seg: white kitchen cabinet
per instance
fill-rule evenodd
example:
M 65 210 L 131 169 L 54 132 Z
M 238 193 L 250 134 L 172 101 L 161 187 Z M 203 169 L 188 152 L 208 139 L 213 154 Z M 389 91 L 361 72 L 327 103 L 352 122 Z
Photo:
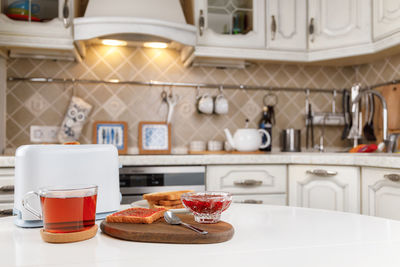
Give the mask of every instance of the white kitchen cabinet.
M 306 165 L 290 165 L 288 178 L 289 182 L 289 205 L 292 206 L 313 208 L 360 213 L 360 172 L 358 167 L 336 166 Z
M 381 217 L 400 220 L 400 169 L 395 169 L 375 168 L 369 167 L 363 167 L 361 172 L 362 184 L 362 214 Z
M 52 1 L 54 0 L 46 0 L 40 1 L 40 9 L 41 14 L 36 15 L 43 21 L 28 21 L 11 19 L 6 14 L 8 10 L 7 6 L 19 2 L 12 0 L 6 0 L 2 7 L 0 14 L 0 47 L 4 47 L 9 50 L 10 57 L 26 57 L 70 60 L 74 60 L 79 56 L 75 47 L 72 32 L 71 22 L 74 15 L 74 1 L 62 0 Z M 69 10 L 69 16 L 64 21 L 62 13 L 65 1 Z
M 282 206 L 287 205 L 287 195 L 285 194 L 264 194 L 256 195 L 258 194 L 254 194 L 250 195 L 233 195 L 233 203 L 252 204 L 263 204 L 274 205 L 278 205 Z
M 195 23 L 198 29 L 197 34 L 197 45 L 206 46 L 241 47 L 248 48 L 265 48 L 265 24 L 264 16 L 265 0 L 199 0 L 194 2 Z
M 13 207 L 14 197 L 14 192 L 13 188 L 14 184 L 14 168 L 0 168 L 0 217 L 7 215 L 11 215 L 11 211 Z
M 373 34 L 374 40 L 376 40 L 389 36 L 394 33 L 400 32 L 400 0 L 373 0 Z
M 309 46 L 309 50 L 318 50 L 331 48 L 346 47 L 371 42 L 371 0 L 308 0 L 308 12 Z
M 287 169 L 286 165 L 220 165 L 218 166 L 207 166 L 206 175 L 206 189 L 210 191 L 226 191 L 232 193 L 234 202 L 247 203 L 286 205 L 287 177 Z
M 307 20 L 306 16 L 307 12 L 307 4 L 306 0 L 267 0 L 266 5 L 267 43 L 267 47 L 269 48 L 281 50 L 300 50 L 305 51 L 307 47 L 307 25 L 306 27 Z

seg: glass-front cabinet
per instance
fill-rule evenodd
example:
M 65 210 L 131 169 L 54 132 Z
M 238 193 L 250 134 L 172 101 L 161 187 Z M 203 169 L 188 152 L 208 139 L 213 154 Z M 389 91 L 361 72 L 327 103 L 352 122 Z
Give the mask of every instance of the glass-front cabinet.
M 69 60 L 75 60 L 76 53 L 73 41 L 71 22 L 74 16 L 74 4 L 75 0 L 0 0 L 0 47 L 8 50 L 10 57 L 30 57 Z
M 195 18 L 198 29 L 198 45 L 214 46 L 254 48 L 260 47 L 265 47 L 265 21 L 264 16 L 265 4 L 265 0 L 199 0 L 195 2 Z

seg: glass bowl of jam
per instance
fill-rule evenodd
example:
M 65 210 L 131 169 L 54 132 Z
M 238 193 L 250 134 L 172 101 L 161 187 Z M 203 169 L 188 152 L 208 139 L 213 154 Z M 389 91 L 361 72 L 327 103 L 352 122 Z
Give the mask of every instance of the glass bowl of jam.
M 220 221 L 221 213 L 227 209 L 230 205 L 232 201 L 232 194 L 225 192 L 192 192 L 190 193 L 186 193 L 181 196 L 181 199 L 184 206 L 191 210 L 194 215 L 195 221 L 201 223 L 216 223 Z

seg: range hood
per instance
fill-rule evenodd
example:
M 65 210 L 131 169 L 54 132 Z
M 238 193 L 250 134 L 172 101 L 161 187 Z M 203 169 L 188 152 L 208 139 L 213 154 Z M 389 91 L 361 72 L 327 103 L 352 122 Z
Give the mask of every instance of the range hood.
M 194 46 L 196 43 L 196 30 L 195 26 L 187 24 L 184 15 L 181 5 L 179 0 L 89 0 L 87 8 L 84 17 L 74 19 L 74 41 L 81 41 L 99 39 L 121 39 L 128 42 L 156 42 L 161 40 L 173 43 L 178 43 L 187 46 Z

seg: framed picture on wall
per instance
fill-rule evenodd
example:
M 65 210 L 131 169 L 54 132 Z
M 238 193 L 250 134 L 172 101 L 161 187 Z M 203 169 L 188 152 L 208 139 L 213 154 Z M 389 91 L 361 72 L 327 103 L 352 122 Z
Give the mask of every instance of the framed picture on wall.
M 93 127 L 93 144 L 111 144 L 115 146 L 118 150 L 119 154 L 126 154 L 127 150 L 127 123 L 123 121 L 95 121 Z
M 138 138 L 138 145 L 140 154 L 171 154 L 171 129 L 170 124 L 163 122 L 139 122 L 138 131 L 139 131 Z

